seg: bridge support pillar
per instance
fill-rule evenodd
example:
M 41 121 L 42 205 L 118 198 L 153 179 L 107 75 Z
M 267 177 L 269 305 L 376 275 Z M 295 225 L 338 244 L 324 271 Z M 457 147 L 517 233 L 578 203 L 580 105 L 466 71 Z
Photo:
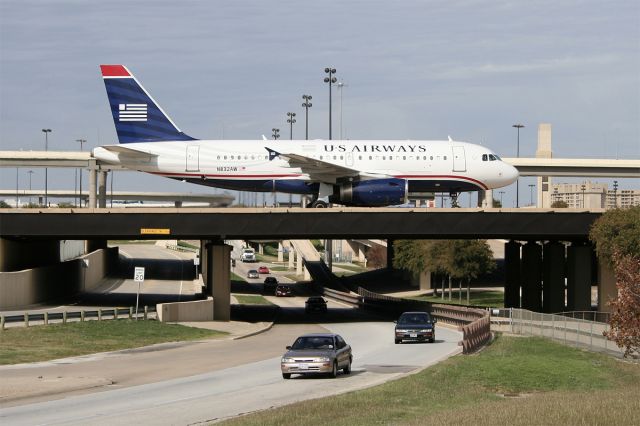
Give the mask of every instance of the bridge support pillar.
M 100 170 L 98 176 L 98 208 L 106 208 L 106 189 L 107 171 Z
M 512 307 L 516 308 L 520 308 L 520 279 L 521 275 L 520 254 L 521 244 L 514 241 L 510 241 L 505 244 L 505 295 L 504 304 L 506 308 Z
M 301 255 L 301 253 L 296 251 L 296 275 L 302 275 L 303 273 L 303 259 Z
M 214 301 L 213 308 L 213 320 L 230 321 L 230 263 L 232 247 L 219 241 L 206 243 L 206 259 L 203 269 L 206 268 L 205 278 L 207 293 L 212 296 Z
M 391 239 L 387 239 L 387 269 L 391 269 L 393 268 L 393 264 L 394 256 L 395 253 L 393 245 L 394 245 L 394 240 Z
M 565 305 L 565 245 L 555 241 L 546 243 L 543 245 L 543 312 L 548 313 L 555 313 L 564 311 Z
M 292 245 L 290 243 L 289 247 L 288 256 L 288 269 L 292 271 L 295 267 L 295 262 L 296 252 Z
M 534 241 L 530 241 L 522 247 L 522 308 L 538 312 L 542 310 L 542 247 Z
M 89 169 L 89 208 L 97 208 L 97 168 L 93 167 Z
M 278 244 L 278 255 L 277 253 L 278 258 L 278 262 L 283 262 L 283 249 L 284 249 L 283 245 L 281 241 L 279 241 Z
M 572 311 L 587 311 L 591 309 L 591 300 L 592 248 L 587 245 L 579 245 L 573 244 L 567 248 L 567 310 Z
M 477 203 L 478 207 L 483 208 L 493 208 L 493 191 L 491 190 L 486 190 L 484 191 L 478 191 L 478 201 Z

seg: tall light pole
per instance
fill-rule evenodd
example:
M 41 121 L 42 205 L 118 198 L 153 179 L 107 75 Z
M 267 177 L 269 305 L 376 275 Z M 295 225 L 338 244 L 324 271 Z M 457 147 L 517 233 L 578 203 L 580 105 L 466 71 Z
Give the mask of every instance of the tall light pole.
M 332 83 L 334 83 L 338 80 L 332 75 L 336 73 L 336 69 L 328 67 L 323 71 L 329 76 L 324 78 L 324 82 L 329 84 L 329 140 L 332 140 Z
M 617 202 L 617 197 L 618 181 L 616 180 L 613 181 L 614 197 L 614 208 L 617 208 L 618 203 Z
M 346 85 L 347 86 L 343 81 L 341 81 L 337 83 L 337 88 L 339 89 L 340 95 L 340 140 L 343 140 L 343 89 Z
M 295 119 L 296 113 L 292 112 L 287 112 L 288 120 L 287 118 L 287 123 L 290 124 L 290 140 L 292 140 L 292 129 L 293 125 L 296 121 Z
M 16 208 L 20 207 L 19 206 L 19 168 L 16 168 Z
M 33 170 L 28 170 L 29 178 L 29 187 L 30 193 L 32 189 L 32 174 L 34 173 Z M 29 203 L 31 204 L 32 202 L 31 193 L 30 194 Z
M 582 208 L 586 207 L 585 206 L 585 195 L 586 185 L 584 184 L 581 185 L 582 197 Z
M 48 207 L 48 170 L 49 169 L 45 168 L 45 207 Z M 48 134 L 53 130 L 49 129 L 41 129 L 43 130 L 41 131 L 45 133 L 45 151 L 48 151 Z
M 82 177 L 83 171 L 81 167 L 80 169 L 79 189 L 79 195 L 80 207 L 84 206 L 83 205 L 82 190 Z M 83 149 L 83 144 L 87 142 L 87 140 L 85 139 L 76 139 L 76 142 L 79 142 L 81 146 L 80 148 L 82 153 Z
M 511 126 L 517 129 L 517 158 L 519 158 L 519 137 L 520 129 L 526 127 L 523 125 L 518 123 Z M 517 189 L 516 198 L 516 207 L 519 207 L 519 177 L 516 182 L 516 191 Z
M 311 102 L 312 96 L 306 94 L 301 96 L 305 102 L 301 106 L 305 108 L 305 139 L 308 140 L 308 109 L 313 106 Z
M 501 207 L 504 207 L 503 202 L 503 196 L 505 193 L 505 191 L 499 191 L 500 197 L 500 201 Z
M 272 132 L 273 132 L 272 136 L 274 140 L 277 140 L 280 136 L 279 131 L 281 130 L 277 128 L 272 128 Z
M 533 206 L 532 196 L 533 192 L 533 188 L 535 187 L 535 184 L 530 184 L 528 185 L 530 189 L 530 205 Z

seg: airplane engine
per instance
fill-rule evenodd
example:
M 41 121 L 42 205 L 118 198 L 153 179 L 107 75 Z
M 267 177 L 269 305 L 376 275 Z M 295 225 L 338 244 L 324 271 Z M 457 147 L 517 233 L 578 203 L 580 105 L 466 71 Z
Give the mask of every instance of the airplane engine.
M 349 206 L 356 206 L 369 207 L 384 206 L 402 204 L 406 202 L 407 186 L 407 181 L 403 179 L 377 179 L 375 180 L 358 181 L 346 183 L 336 187 L 337 191 L 330 201 Z

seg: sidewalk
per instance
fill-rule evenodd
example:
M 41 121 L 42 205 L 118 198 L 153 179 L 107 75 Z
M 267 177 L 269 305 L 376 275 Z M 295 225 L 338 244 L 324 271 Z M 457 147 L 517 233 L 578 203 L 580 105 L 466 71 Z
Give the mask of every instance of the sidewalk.
M 179 322 L 180 325 L 192 327 L 225 332 L 229 333 L 229 339 L 236 340 L 255 335 L 269 330 L 273 326 L 273 322 L 259 322 L 255 323 L 235 321 L 203 321 L 201 322 Z

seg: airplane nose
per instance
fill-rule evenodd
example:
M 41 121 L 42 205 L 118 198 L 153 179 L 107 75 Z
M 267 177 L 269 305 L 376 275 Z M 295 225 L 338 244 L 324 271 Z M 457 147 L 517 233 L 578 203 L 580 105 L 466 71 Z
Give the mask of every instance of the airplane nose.
M 504 177 L 511 183 L 515 182 L 518 178 L 519 177 L 519 173 L 517 169 L 511 165 L 505 164 L 506 168 L 506 170 L 504 173 Z

